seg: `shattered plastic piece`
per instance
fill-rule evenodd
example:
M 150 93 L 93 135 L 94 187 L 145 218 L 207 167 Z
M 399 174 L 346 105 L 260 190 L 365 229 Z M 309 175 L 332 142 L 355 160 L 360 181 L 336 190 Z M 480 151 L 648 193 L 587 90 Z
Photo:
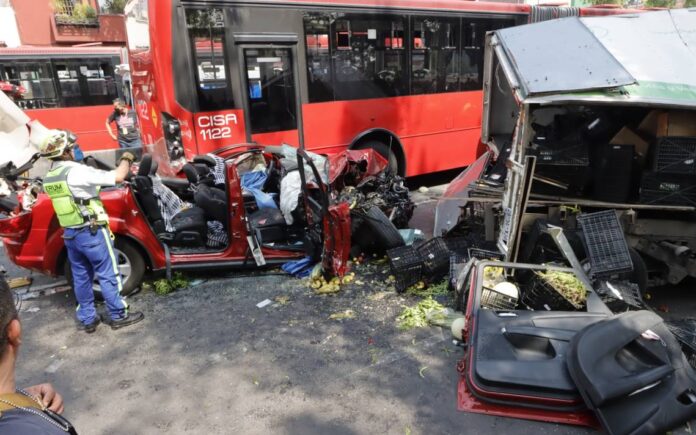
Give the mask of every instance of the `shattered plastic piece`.
M 429 188 L 425 186 L 420 186 L 418 190 L 420 193 L 424 194 L 429 192 Z
M 270 299 L 266 299 L 260 302 L 256 305 L 259 308 L 263 308 L 271 304 L 272 302 Z
M 424 240 L 425 237 L 423 232 L 418 229 L 400 229 L 399 232 L 404 241 L 405 245 L 409 246 L 415 243 L 415 242 Z

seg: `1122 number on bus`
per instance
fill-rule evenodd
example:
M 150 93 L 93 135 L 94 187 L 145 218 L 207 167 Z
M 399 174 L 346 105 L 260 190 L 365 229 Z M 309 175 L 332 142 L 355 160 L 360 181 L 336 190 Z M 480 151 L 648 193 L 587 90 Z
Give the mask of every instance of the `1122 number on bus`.
M 216 115 L 202 116 L 198 117 L 197 121 L 203 140 L 227 139 L 232 137 L 232 131 L 230 125 L 232 123 L 237 126 L 237 116 L 234 114 L 222 114 Z

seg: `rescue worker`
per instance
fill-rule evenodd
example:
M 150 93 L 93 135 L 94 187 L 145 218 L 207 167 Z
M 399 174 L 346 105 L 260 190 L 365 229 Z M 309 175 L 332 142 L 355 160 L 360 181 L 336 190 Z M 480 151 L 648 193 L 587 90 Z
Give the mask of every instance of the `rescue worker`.
M 120 294 L 122 283 L 114 250 L 113 237 L 108 225 L 108 216 L 99 197 L 99 191 L 101 186 L 112 186 L 125 180 L 135 156 L 127 152 L 122 155 L 117 168 L 111 172 L 92 168 L 74 161 L 73 143 L 65 132 L 53 129 L 40 146 L 41 155 L 56 162 L 43 180 L 43 188 L 50 198 L 60 224 L 64 229 L 64 238 L 73 278 L 73 287 L 78 304 L 77 315 L 81 329 L 89 333 L 93 333 L 102 320 L 114 329 L 123 328 L 143 320 L 144 316 L 142 312 L 130 312 L 127 304 Z M 95 308 L 93 287 L 94 275 L 96 275 L 110 316 L 110 320 L 100 318 Z

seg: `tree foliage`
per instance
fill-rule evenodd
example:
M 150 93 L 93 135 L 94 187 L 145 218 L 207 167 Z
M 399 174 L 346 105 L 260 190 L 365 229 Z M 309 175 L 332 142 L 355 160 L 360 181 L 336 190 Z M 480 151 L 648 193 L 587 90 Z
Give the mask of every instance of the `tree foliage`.
M 93 19 L 97 17 L 97 13 L 94 7 L 88 4 L 84 3 L 79 3 L 74 6 L 72 15 L 77 19 Z
M 673 8 L 676 4 L 676 0 L 645 0 L 644 2 L 644 6 L 649 7 L 671 8 Z
M 594 6 L 596 5 L 607 4 L 612 4 L 621 5 L 623 4 L 623 0 L 590 0 L 590 4 Z
M 115 14 L 124 14 L 124 10 L 127 2 L 127 0 L 105 0 L 103 4 L 103 10 L 108 13 Z

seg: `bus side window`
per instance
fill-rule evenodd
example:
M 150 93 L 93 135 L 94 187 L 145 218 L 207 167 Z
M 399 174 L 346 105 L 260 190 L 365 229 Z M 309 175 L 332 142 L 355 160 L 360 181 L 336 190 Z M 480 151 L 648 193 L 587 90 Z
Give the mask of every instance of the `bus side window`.
M 4 66 L 3 70 L 2 79 L 16 85 L 24 87 L 26 92 L 18 102 L 22 108 L 29 109 L 49 107 L 53 107 L 57 106 L 57 102 L 56 92 L 52 77 L 51 65 L 47 62 L 36 63 L 32 62 L 15 62 Z
M 309 102 L 315 102 L 334 101 L 334 96 L 331 75 L 331 54 L 329 40 L 330 15 L 325 13 L 319 13 L 307 12 L 304 17 L 304 21 L 308 82 Z
M 488 31 L 496 30 L 502 28 L 514 26 L 515 22 L 511 19 L 485 18 L 487 19 L 470 19 L 464 18 L 462 26 L 463 28 L 463 44 L 461 68 L 461 91 L 482 89 L 485 36 Z
M 336 100 L 348 100 L 377 98 L 406 95 L 408 91 L 407 62 L 407 41 L 405 41 L 405 17 L 399 16 L 356 14 L 345 14 L 345 16 L 336 20 L 331 31 L 331 49 L 336 50 L 332 54 L 335 83 L 334 91 Z
M 196 85 L 198 97 L 199 110 L 208 111 L 228 109 L 234 107 L 229 78 L 227 72 L 225 51 L 224 24 L 224 15 L 222 9 L 216 8 L 208 9 L 187 9 L 186 14 L 186 20 L 193 53 L 193 57 L 196 70 Z
M 412 48 L 411 95 L 459 91 L 459 31 L 459 19 L 436 17 L 424 17 L 420 16 L 413 19 L 412 36 Z

